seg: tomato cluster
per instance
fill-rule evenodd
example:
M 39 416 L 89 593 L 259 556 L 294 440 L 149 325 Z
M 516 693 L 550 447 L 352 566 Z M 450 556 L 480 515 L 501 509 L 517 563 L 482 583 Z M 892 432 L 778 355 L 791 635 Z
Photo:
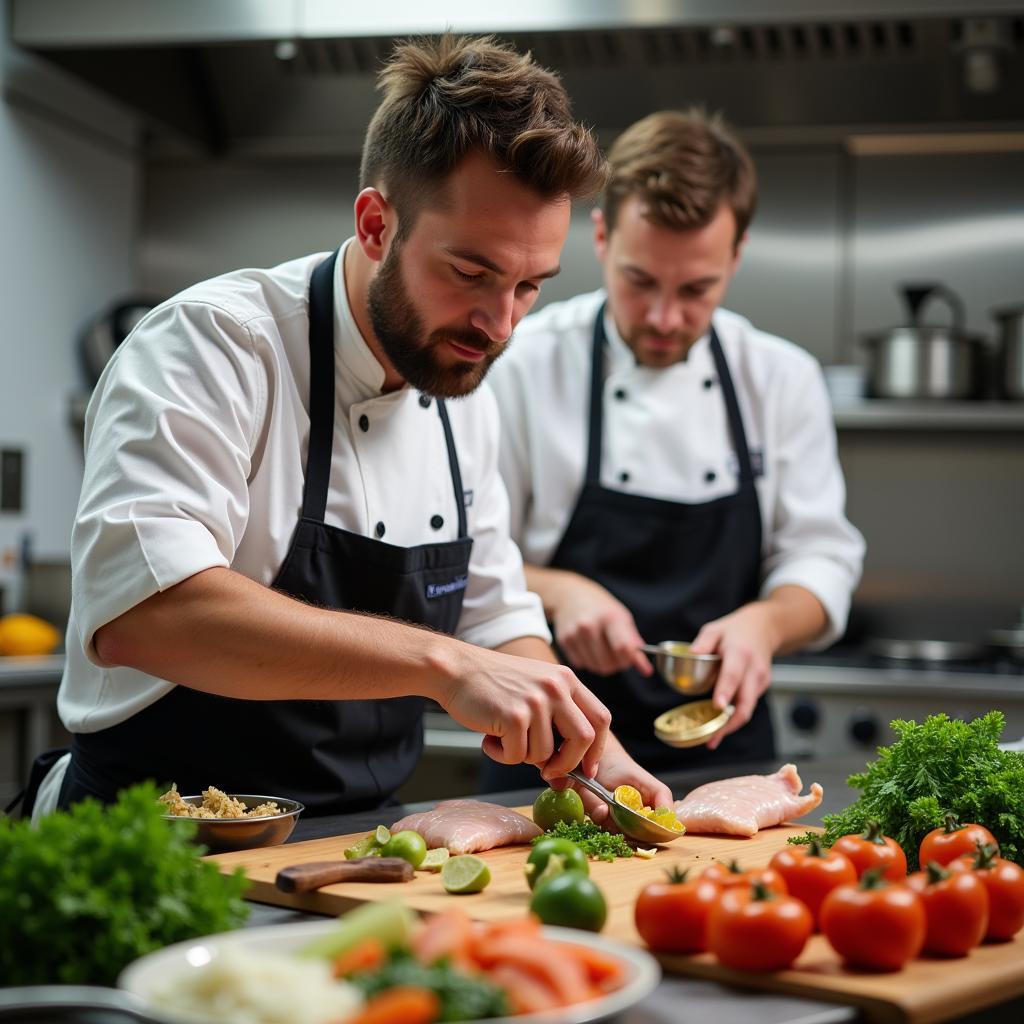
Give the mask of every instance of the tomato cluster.
M 670 871 L 668 880 L 646 886 L 635 903 L 635 924 L 642 938 L 654 951 L 689 954 L 710 951 L 728 968 L 758 971 L 785 969 L 797 959 L 814 929 L 818 929 L 848 965 L 875 970 L 896 970 L 923 952 L 941 956 L 963 956 L 982 941 L 1008 940 L 1024 927 L 1024 868 L 998 857 L 998 847 L 988 830 L 979 825 L 960 825 L 952 820 L 925 836 L 919 852 L 923 869 L 908 876 L 905 852 L 872 822 L 863 834 L 843 837 L 827 850 L 816 840 L 804 847 L 788 847 L 776 853 L 767 869 L 744 870 L 735 862 L 713 864 L 691 880 L 686 872 Z

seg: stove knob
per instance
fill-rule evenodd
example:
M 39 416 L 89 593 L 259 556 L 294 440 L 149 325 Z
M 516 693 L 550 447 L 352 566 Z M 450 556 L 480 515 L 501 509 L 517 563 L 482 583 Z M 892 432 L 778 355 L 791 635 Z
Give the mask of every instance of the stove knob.
M 865 746 L 874 744 L 878 739 L 880 730 L 878 720 L 872 712 L 866 709 L 859 709 L 852 714 L 848 722 L 849 734 L 854 741 Z
M 801 732 L 812 732 L 818 727 L 821 716 L 818 705 L 814 701 L 807 699 L 794 701 L 790 709 L 790 719 L 794 727 Z

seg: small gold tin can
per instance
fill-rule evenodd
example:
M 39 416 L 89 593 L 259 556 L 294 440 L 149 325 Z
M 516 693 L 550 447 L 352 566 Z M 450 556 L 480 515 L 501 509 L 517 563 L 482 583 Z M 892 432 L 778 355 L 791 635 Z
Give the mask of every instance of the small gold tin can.
M 688 748 L 704 744 L 723 728 L 730 720 L 735 710 L 732 704 L 721 710 L 709 699 L 682 704 L 661 714 L 654 722 L 654 732 L 659 740 L 670 746 L 678 748 Z

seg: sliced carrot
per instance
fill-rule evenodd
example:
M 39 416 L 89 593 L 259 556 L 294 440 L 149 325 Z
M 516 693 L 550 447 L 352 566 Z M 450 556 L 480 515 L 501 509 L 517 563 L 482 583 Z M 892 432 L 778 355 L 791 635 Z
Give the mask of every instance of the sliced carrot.
M 414 937 L 412 943 L 413 953 L 422 963 L 432 964 L 445 957 L 449 957 L 454 964 L 464 968 L 474 966 L 471 950 L 474 940 L 474 925 L 466 913 L 458 907 L 429 916 Z
M 440 1002 L 438 997 L 433 991 L 413 986 L 402 986 L 385 990 L 369 1000 L 359 1013 L 347 1020 L 346 1024 L 434 1024 L 440 1013 Z
M 582 964 L 590 981 L 604 991 L 610 991 L 620 986 L 624 972 L 622 962 L 614 956 L 588 946 L 562 943 L 559 948 L 568 952 Z
M 332 966 L 334 977 L 342 978 L 359 971 L 371 971 L 380 967 L 387 958 L 387 952 L 380 940 L 371 935 L 336 957 Z
M 547 984 L 521 968 L 510 963 L 502 963 L 495 966 L 487 975 L 488 980 L 504 990 L 511 1007 L 516 1014 L 544 1012 L 560 1008 L 562 1004 L 558 994 Z
M 569 1005 L 592 997 L 593 991 L 587 972 L 580 961 L 564 950 L 556 943 L 510 935 L 491 941 L 485 948 L 475 950 L 477 956 L 489 969 L 501 964 L 511 964 L 528 973 L 548 986 L 557 994 L 563 1005 Z

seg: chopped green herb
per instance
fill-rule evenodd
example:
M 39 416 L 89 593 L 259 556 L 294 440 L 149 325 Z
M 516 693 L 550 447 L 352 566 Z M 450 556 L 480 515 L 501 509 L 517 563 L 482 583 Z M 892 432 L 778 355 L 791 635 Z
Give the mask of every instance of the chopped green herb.
M 612 861 L 618 857 L 623 858 L 633 857 L 635 851 L 622 835 L 610 833 L 586 818 L 583 822 L 571 822 L 560 821 L 543 835 L 566 839 L 575 843 L 592 859 Z M 532 842 L 537 843 L 543 836 L 535 838 Z
M 347 980 L 360 988 L 368 998 L 395 986 L 409 986 L 428 989 L 436 993 L 442 1006 L 438 1020 L 445 1022 L 468 1021 L 507 1016 L 510 1012 L 504 991 L 482 978 L 469 976 L 463 973 L 444 959 L 430 966 L 420 963 L 406 951 L 395 951 L 381 968 L 372 972 L 351 975 Z
M 156 787 L 149 783 L 123 790 L 115 804 L 106 808 L 90 798 L 67 811 L 46 815 L 34 829 L 28 821 L 0 820 L 0 985 L 70 984 L 112 985 L 121 969 L 135 958 L 178 941 L 233 928 L 242 923 L 249 911 L 240 896 L 247 883 L 240 871 L 224 877 L 214 864 L 200 860 L 203 849 L 189 842 L 197 827 L 186 819 L 171 824 L 163 820 Z
M 861 798 L 841 812 L 824 816 L 824 844 L 830 846 L 843 835 L 863 832 L 869 819 L 879 820 L 883 833 L 895 839 L 905 851 L 910 871 L 918 868 L 918 850 L 925 833 L 944 824 L 946 814 L 952 812 L 962 821 L 982 824 L 996 836 L 1003 858 L 1024 864 L 1024 754 L 1000 750 L 997 744 L 1005 722 L 1002 712 L 993 711 L 968 723 L 940 714 L 928 717 L 923 724 L 895 719 L 890 725 L 899 737 L 891 746 L 878 749 L 879 759 L 868 764 L 865 771 L 848 777 L 848 784 L 861 791 Z M 809 843 L 812 834 L 791 839 L 797 843 Z

